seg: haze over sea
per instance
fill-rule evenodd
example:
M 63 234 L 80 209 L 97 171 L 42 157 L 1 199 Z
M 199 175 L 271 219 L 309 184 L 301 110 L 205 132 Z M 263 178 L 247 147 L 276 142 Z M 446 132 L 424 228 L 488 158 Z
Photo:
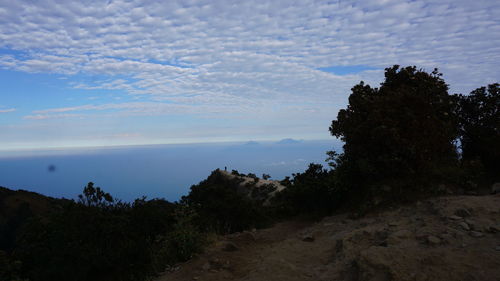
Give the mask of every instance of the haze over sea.
M 174 201 L 187 194 L 191 185 L 196 184 L 207 177 L 212 170 L 219 169 L 237 170 L 241 173 L 254 173 L 260 177 L 263 173 L 270 174 L 273 179 L 280 180 L 295 173 L 304 171 L 311 162 L 325 164 L 326 150 L 341 149 L 341 145 L 337 140 L 323 141 L 300 141 L 286 139 L 278 142 L 215 143 L 133 146 L 51 150 L 0 152 L 0 185 L 13 189 L 23 189 L 54 197 L 76 198 L 90 180 L 120 200 L 129 201 L 142 196 L 149 198 L 163 198 Z

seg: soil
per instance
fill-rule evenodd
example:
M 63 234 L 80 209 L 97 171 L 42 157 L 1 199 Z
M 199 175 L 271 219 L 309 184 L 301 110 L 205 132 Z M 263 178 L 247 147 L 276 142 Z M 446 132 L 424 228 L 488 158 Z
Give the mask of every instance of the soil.
M 284 280 L 410 280 L 414 281 L 427 280 L 463 280 L 500 281 L 500 194 L 484 196 L 455 196 L 434 198 L 401 207 L 369 214 L 360 218 L 354 218 L 353 214 L 341 214 L 327 217 L 318 222 L 294 220 L 279 223 L 270 228 L 233 234 L 219 237 L 205 252 L 185 263 L 172 268 L 157 279 L 157 281 L 178 280 Z

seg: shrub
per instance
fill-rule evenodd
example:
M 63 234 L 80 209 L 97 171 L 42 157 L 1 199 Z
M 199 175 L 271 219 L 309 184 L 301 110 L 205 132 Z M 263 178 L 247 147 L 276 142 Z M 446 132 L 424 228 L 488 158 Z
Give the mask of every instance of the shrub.
M 199 224 L 204 227 L 205 231 L 209 232 L 213 231 L 217 233 L 230 233 L 264 225 L 267 223 L 268 219 L 260 203 L 250 199 L 245 193 L 239 192 L 240 184 L 243 180 L 240 178 L 229 178 L 217 171 L 213 171 L 209 177 L 197 185 L 193 185 L 189 194 L 183 197 L 182 202 L 195 209 L 199 216 Z
M 457 119 L 454 113 L 455 99 L 448 94 L 448 88 L 437 69 L 430 73 L 411 67 L 394 66 L 385 70 L 385 80 L 378 89 L 361 83 L 353 87 L 347 108 L 340 110 L 336 120 L 332 121 L 330 131 L 332 135 L 340 138 L 344 143 L 342 155 L 333 155 L 338 191 L 343 194 L 345 201 L 358 206 L 362 204 L 374 204 L 378 201 L 392 201 L 411 200 L 418 196 L 435 193 L 435 187 L 450 177 L 449 171 L 456 169 L 458 156 L 455 144 L 457 136 Z

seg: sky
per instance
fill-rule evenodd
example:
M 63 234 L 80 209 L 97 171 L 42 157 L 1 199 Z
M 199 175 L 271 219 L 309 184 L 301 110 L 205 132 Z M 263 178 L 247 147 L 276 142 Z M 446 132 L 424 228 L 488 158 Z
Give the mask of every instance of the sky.
M 474 89 L 500 80 L 500 0 L 440 0 L 418 1 L 391 0 L 283 1 L 173 1 L 22 1 L 0 0 L 0 151 L 65 147 L 261 140 L 276 140 L 284 138 L 309 139 L 330 139 L 328 128 L 340 108 L 346 108 L 350 88 L 362 80 L 375 87 L 382 81 L 384 68 L 394 65 L 415 65 L 428 71 L 439 68 L 450 87 L 450 93 L 467 93 Z

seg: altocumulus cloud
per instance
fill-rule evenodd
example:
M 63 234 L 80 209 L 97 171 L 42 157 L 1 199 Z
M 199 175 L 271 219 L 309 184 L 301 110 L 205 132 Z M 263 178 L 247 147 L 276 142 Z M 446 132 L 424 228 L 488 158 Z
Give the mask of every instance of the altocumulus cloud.
M 0 113 L 8 113 L 16 111 L 16 109 L 14 108 L 9 108 L 7 109 L 0 109 Z
M 394 0 L 332 1 L 250 1 L 3 1 L 0 5 L 0 47 L 10 52 L 0 52 L 0 66 L 6 69 L 34 73 L 54 73 L 73 77 L 69 83 L 75 88 L 94 90 L 119 90 L 124 96 L 141 98 L 142 102 L 107 103 L 66 108 L 43 108 L 24 118 L 32 119 L 64 118 L 83 115 L 68 112 L 98 112 L 118 111 L 125 115 L 175 114 L 181 112 L 210 115 L 239 114 L 239 118 L 280 118 L 291 125 L 296 120 L 315 113 L 324 125 L 337 109 L 344 106 L 350 87 L 361 79 L 375 85 L 382 79 L 383 68 L 393 64 L 414 65 L 430 70 L 439 67 L 453 91 L 467 92 L 476 87 L 499 80 L 500 72 L 497 64 L 500 59 L 500 1 L 441 0 L 413 1 Z M 359 72 L 341 75 L 326 71 L 337 66 L 363 66 Z M 83 75 L 97 75 L 103 79 L 77 81 Z

